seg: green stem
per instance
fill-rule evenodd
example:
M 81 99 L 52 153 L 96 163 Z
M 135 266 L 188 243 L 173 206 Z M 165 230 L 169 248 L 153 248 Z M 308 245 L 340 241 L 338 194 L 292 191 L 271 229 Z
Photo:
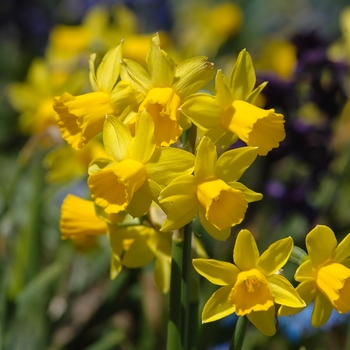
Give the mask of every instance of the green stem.
M 182 278 L 181 274 L 182 268 L 183 242 L 183 236 L 179 233 L 174 233 L 172 243 L 172 252 L 171 273 L 169 305 L 169 315 L 167 335 L 167 350 L 179 350 L 183 349 L 181 342 L 181 282 Z
M 181 327 L 183 348 L 187 350 L 189 347 L 189 308 L 190 302 L 189 302 L 191 279 L 190 280 L 191 272 L 191 262 L 192 252 L 191 245 L 192 233 L 192 229 L 191 224 L 187 224 L 184 228 L 183 248 L 182 267 L 182 272 L 181 270 L 182 277 L 181 300 L 182 308 Z
M 240 316 L 237 321 L 233 337 L 232 338 L 229 350 L 241 350 L 243 345 L 244 340 L 248 323 L 248 318 L 245 316 Z

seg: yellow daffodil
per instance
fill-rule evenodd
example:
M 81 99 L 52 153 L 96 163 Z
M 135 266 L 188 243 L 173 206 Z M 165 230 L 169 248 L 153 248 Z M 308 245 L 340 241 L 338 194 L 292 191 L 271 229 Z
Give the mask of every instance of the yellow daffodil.
M 171 241 L 171 236 L 157 231 L 151 227 L 142 225 L 138 225 L 129 217 L 124 213 L 114 214 L 107 214 L 102 210 L 94 205 L 94 202 L 77 197 L 73 195 L 68 195 L 64 201 L 61 208 L 60 227 L 62 239 L 71 239 L 76 244 L 81 246 L 95 236 L 107 233 L 110 241 L 111 249 L 111 266 L 110 275 L 112 279 L 116 278 L 123 266 L 130 268 L 138 268 L 146 265 L 155 259 L 155 271 L 154 269 L 155 282 L 159 290 L 163 293 L 168 292 L 170 283 Z
M 197 147 L 194 171 L 194 175 L 186 175 L 178 177 L 163 190 L 160 195 L 160 203 L 173 202 L 167 214 L 167 218 L 162 227 L 162 231 L 178 229 L 188 223 L 198 214 L 200 222 L 207 232 L 215 238 L 221 240 L 226 240 L 230 234 L 231 227 L 239 223 L 243 220 L 249 202 L 260 200 L 262 195 L 249 189 L 237 181 L 246 169 L 250 166 L 257 156 L 256 147 L 244 147 L 226 152 L 217 159 L 216 147 L 209 138 L 204 136 Z
M 293 248 L 293 241 L 291 237 L 279 240 L 271 245 L 261 256 L 253 236 L 248 230 L 241 230 L 237 237 L 233 253 L 233 258 L 235 265 L 230 263 L 211 259 L 193 259 L 193 265 L 197 272 L 214 284 L 222 286 L 211 297 L 205 305 L 202 314 L 202 323 L 218 320 L 230 314 L 235 313 L 239 316 L 246 316 L 263 334 L 270 336 L 276 333 L 275 320 L 275 304 L 285 305 L 295 307 L 301 307 L 305 304 L 288 280 L 278 272 L 288 260 Z
M 350 233 L 338 245 L 334 233 L 329 227 L 322 225 L 317 225 L 306 237 L 306 246 L 308 251 L 308 255 L 305 262 L 300 265 L 295 274 L 295 280 L 301 282 L 296 289 L 308 306 L 314 300 L 314 306 L 311 318 L 311 322 L 314 327 L 320 327 L 326 323 L 334 309 L 341 313 L 347 313 L 350 309 Z M 301 308 L 293 309 L 289 307 L 281 307 L 279 311 L 279 315 L 286 315 L 295 314 L 303 310 Z
M 265 155 L 272 149 L 278 147 L 280 142 L 285 138 L 284 123 L 284 118 L 282 114 L 275 113 L 274 109 L 266 110 L 259 108 L 253 104 L 257 96 L 266 84 L 262 84 L 253 91 L 256 81 L 255 73 L 250 56 L 244 49 L 239 55 L 236 63 L 232 70 L 229 83 L 226 82 L 226 79 L 220 69 L 217 73 L 215 85 L 216 95 L 212 96 L 204 93 L 195 94 L 184 103 L 181 107 L 183 113 L 195 124 L 199 127 L 206 130 L 206 135 L 219 144 L 226 148 L 229 144 L 233 142 L 235 136 L 239 138 L 250 146 L 258 147 L 258 155 Z
M 148 209 L 153 199 L 157 201 L 161 187 L 166 185 L 178 176 L 191 173 L 193 169 L 194 157 L 191 153 L 175 148 L 157 148 L 154 136 L 154 125 L 150 115 L 145 110 L 136 123 L 135 137 L 131 135 L 129 128 L 113 116 L 108 116 L 105 122 L 103 133 L 104 145 L 109 158 L 100 158 L 93 161 L 89 169 L 89 175 L 88 184 L 93 198 L 98 205 L 104 208 L 107 213 L 117 213 L 125 210 L 134 217 L 142 216 Z
M 148 72 L 139 64 L 129 59 L 122 59 L 121 76 L 122 80 L 130 82 L 134 88 L 142 93 L 144 97 L 143 101 L 139 107 L 139 111 L 145 110 L 151 115 L 155 125 L 155 137 L 157 145 L 168 146 L 176 141 L 180 136 L 184 127 L 186 128 L 190 125 L 187 120 L 181 113 L 180 106 L 185 97 L 197 91 L 204 86 L 211 80 L 213 73 L 213 64 L 207 61 L 207 57 L 196 57 L 183 61 L 177 66 L 173 61 L 160 47 L 159 35 L 155 34 L 152 38 L 146 58 Z M 137 113 L 134 118 L 129 120 L 129 124 L 133 124 L 141 116 Z
M 109 237 L 111 248 L 111 268 L 110 273 L 112 279 L 116 277 L 124 266 L 130 268 L 138 268 L 146 265 L 155 260 L 154 276 L 157 287 L 162 293 L 167 293 L 169 289 L 170 285 L 171 246 L 171 235 L 162 233 L 149 226 L 141 225 L 137 225 L 125 227 L 120 227 L 111 225 L 109 231 Z
M 60 96 L 55 98 L 53 107 L 56 112 L 56 119 L 61 131 L 63 138 L 75 149 L 80 149 L 93 137 L 102 131 L 105 118 L 106 115 L 120 115 L 127 107 L 131 108 L 140 102 L 141 95 L 132 88 L 128 82 L 121 82 L 117 83 L 120 71 L 120 64 L 122 52 L 122 44 L 119 44 L 117 47 L 107 52 L 97 70 L 96 75 L 94 68 L 95 55 L 92 55 L 90 62 L 90 82 L 94 91 L 80 96 L 74 96 L 66 92 Z

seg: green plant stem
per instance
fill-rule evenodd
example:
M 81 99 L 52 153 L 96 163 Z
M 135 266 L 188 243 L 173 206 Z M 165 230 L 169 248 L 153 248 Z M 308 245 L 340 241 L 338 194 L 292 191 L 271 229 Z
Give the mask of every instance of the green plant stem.
M 244 340 L 248 323 L 248 318 L 245 316 L 240 316 L 237 321 L 234 333 L 231 342 L 229 350 L 241 350 L 243 345 Z
M 184 227 L 183 250 L 182 269 L 181 273 L 182 277 L 181 300 L 182 310 L 181 324 L 182 342 L 184 349 L 189 349 L 189 318 L 190 312 L 189 308 L 190 304 L 189 298 L 190 294 L 191 276 L 191 265 L 192 251 L 191 247 L 192 235 L 192 228 L 190 224 L 188 224 Z
M 182 268 L 183 242 L 183 236 L 179 233 L 174 233 L 172 243 L 172 251 L 171 274 L 169 304 L 169 315 L 167 335 L 167 350 L 179 350 L 183 349 L 181 341 L 181 284 L 182 278 L 181 274 Z

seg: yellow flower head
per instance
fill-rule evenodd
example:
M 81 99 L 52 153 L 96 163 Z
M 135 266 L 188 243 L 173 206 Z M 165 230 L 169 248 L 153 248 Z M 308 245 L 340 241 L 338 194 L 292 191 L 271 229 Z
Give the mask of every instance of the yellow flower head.
M 76 96 L 66 93 L 54 99 L 53 107 L 56 112 L 56 119 L 61 131 L 63 138 L 75 149 L 80 149 L 96 135 L 102 131 L 104 120 L 106 115 L 120 115 L 127 107 L 131 108 L 140 102 L 140 94 L 131 88 L 130 84 L 126 82 L 117 82 L 119 76 L 122 51 L 122 43 L 115 48 L 106 53 L 95 74 L 94 63 L 96 55 L 92 55 L 90 62 L 90 82 L 94 91 L 87 94 Z
M 275 113 L 273 109 L 265 110 L 258 107 L 253 104 L 257 96 L 266 84 L 262 84 L 253 91 L 256 81 L 255 73 L 250 56 L 244 49 L 239 55 L 236 63 L 233 68 L 228 84 L 225 77 L 220 70 L 217 72 L 215 85 L 216 93 L 215 97 L 204 93 L 196 94 L 187 100 L 181 107 L 183 113 L 195 124 L 200 128 L 205 129 L 207 136 L 224 147 L 228 147 L 236 136 L 250 146 L 258 147 L 258 155 L 265 155 L 272 149 L 278 147 L 280 142 L 285 138 L 284 123 L 284 119 L 282 114 Z
M 246 316 L 263 334 L 271 336 L 277 331 L 274 322 L 275 314 L 275 304 L 299 307 L 305 306 L 305 304 L 288 280 L 278 273 L 287 261 L 293 247 L 293 241 L 291 237 L 279 240 L 271 245 L 261 256 L 253 236 L 248 230 L 241 230 L 237 237 L 233 253 L 234 264 L 211 259 L 193 259 L 193 265 L 197 272 L 214 284 L 222 286 L 211 297 L 205 305 L 202 314 L 202 322 L 209 322 L 217 320 L 235 312 L 239 316 Z
M 262 195 L 249 189 L 237 181 L 246 169 L 250 166 L 257 156 L 256 148 L 250 147 L 245 147 L 226 152 L 217 159 L 216 147 L 209 138 L 203 137 L 197 148 L 194 171 L 194 175 L 185 175 L 176 179 L 160 193 L 160 203 L 173 202 L 162 229 L 164 231 L 178 229 L 192 220 L 198 214 L 201 223 L 207 232 L 215 238 L 221 240 L 227 240 L 232 226 L 240 223 L 243 219 L 249 202 L 260 200 Z
M 207 61 L 207 57 L 196 57 L 183 61 L 177 66 L 169 56 L 160 47 L 159 35 L 155 34 L 152 38 L 146 58 L 148 72 L 139 64 L 129 59 L 123 59 L 121 70 L 121 76 L 122 80 L 130 82 L 134 88 L 142 93 L 145 98 L 139 107 L 139 111 L 146 110 L 151 116 L 155 125 L 155 138 L 158 146 L 168 146 L 176 141 L 181 135 L 183 128 L 187 128 L 189 124 L 185 117 L 181 114 L 180 105 L 184 98 L 197 91 L 204 86 L 211 80 L 213 73 L 213 64 Z M 134 123 L 136 119 L 140 117 L 140 114 L 136 114 L 135 118 L 129 122 Z
M 308 252 L 308 259 L 300 265 L 295 274 L 295 280 L 302 282 L 297 286 L 297 290 L 308 306 L 314 300 L 314 306 L 311 318 L 311 322 L 314 327 L 320 327 L 328 321 L 333 309 L 337 310 L 340 313 L 347 313 L 350 309 L 350 233 L 338 245 L 334 233 L 329 227 L 322 225 L 317 225 L 306 237 L 306 245 Z M 293 309 L 289 307 L 282 307 L 279 311 L 279 315 L 286 315 L 295 314 L 303 310 L 301 308 Z
M 121 211 L 126 211 L 134 217 L 142 216 L 148 209 L 152 201 L 158 198 L 161 188 L 180 175 L 191 173 L 193 169 L 194 157 L 191 153 L 176 148 L 157 148 L 154 136 L 154 125 L 148 113 L 144 111 L 136 124 L 135 137 L 131 135 L 130 129 L 113 116 L 108 116 L 105 122 L 103 133 L 104 145 L 109 158 L 99 158 L 90 163 L 88 184 L 95 203 L 104 208 L 107 213 L 117 213 Z

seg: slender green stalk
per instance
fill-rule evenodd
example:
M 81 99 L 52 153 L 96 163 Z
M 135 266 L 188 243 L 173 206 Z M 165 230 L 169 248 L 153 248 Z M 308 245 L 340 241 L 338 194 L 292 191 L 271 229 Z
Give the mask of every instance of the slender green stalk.
M 245 316 L 240 316 L 237 321 L 233 337 L 232 338 L 229 350 L 241 350 L 243 345 L 244 340 L 248 323 L 249 322 L 247 317 Z
M 191 224 L 187 224 L 184 228 L 183 249 L 182 272 L 181 270 L 182 278 L 181 298 L 182 312 L 181 323 L 182 343 L 185 350 L 189 349 L 189 313 L 190 315 L 189 308 L 190 302 L 189 302 L 191 279 L 191 262 L 192 252 L 191 245 L 192 233 L 192 229 Z
M 183 245 L 183 238 L 181 234 L 174 233 L 172 243 L 172 252 L 171 273 L 170 290 L 169 311 L 169 315 L 167 335 L 167 350 L 183 350 L 181 339 L 181 284 L 182 278 L 181 273 L 182 269 Z

